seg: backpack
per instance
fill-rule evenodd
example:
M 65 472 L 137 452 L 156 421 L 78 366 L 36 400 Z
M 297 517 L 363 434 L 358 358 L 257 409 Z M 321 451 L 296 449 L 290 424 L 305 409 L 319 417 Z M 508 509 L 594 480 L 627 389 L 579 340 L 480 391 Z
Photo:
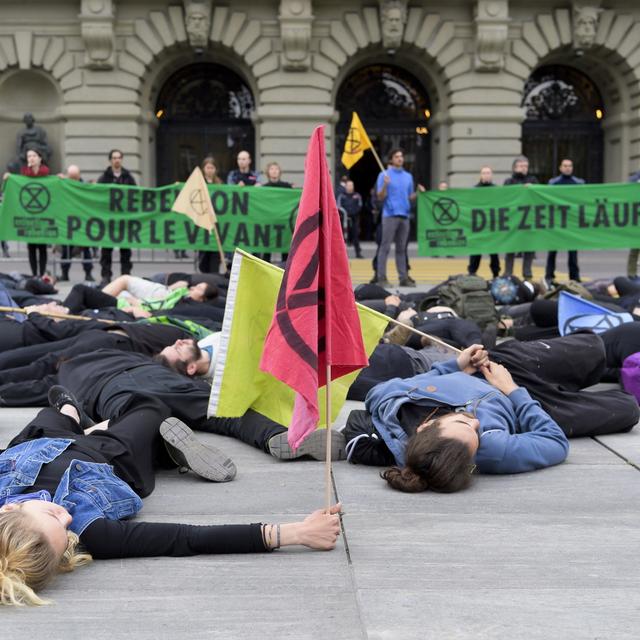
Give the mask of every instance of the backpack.
M 640 352 L 637 352 L 628 356 L 623 362 L 620 372 L 621 383 L 625 391 L 635 396 L 640 403 Z
M 544 294 L 544 299 L 553 299 L 558 297 L 560 292 L 563 291 L 576 295 L 586 300 L 593 300 L 593 294 L 581 284 L 570 279 L 568 282 L 559 283 L 556 287 Z
M 483 330 L 489 325 L 497 323 L 498 315 L 493 297 L 489 291 L 487 281 L 478 276 L 470 275 L 461 275 L 444 284 L 439 288 L 438 293 L 440 304 L 450 307 L 461 317 L 476 322 Z

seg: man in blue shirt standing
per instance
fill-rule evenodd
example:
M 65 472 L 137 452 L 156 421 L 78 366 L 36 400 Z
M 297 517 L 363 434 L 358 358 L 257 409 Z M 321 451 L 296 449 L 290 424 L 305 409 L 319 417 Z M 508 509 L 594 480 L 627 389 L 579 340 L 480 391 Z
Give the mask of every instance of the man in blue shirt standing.
M 394 148 L 389 155 L 389 165 L 386 172 L 381 172 L 377 178 L 376 189 L 378 200 L 383 203 L 381 220 L 382 228 L 381 244 L 378 251 L 377 264 L 376 283 L 384 287 L 390 285 L 386 273 L 387 259 L 392 243 L 395 243 L 395 256 L 400 286 L 414 287 L 416 283 L 408 274 L 406 248 L 409 236 L 410 224 L 409 216 L 412 202 L 416 197 L 412 175 L 403 169 L 404 159 L 403 150 Z M 418 185 L 419 190 L 424 191 L 423 185 Z
M 569 185 L 584 185 L 586 181 L 573 175 L 573 160 L 566 158 L 561 161 L 559 168 L 561 174 L 549 180 L 548 184 L 564 186 Z M 549 289 L 555 279 L 555 271 L 557 251 L 549 251 L 547 255 L 545 274 L 545 283 Z M 568 267 L 570 279 L 580 283 L 580 276 L 578 262 L 577 251 L 568 251 Z

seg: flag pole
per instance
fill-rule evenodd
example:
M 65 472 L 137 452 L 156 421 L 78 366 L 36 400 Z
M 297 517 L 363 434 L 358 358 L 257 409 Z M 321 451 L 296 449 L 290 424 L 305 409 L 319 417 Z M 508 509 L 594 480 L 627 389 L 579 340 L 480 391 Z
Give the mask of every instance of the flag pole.
M 331 497 L 332 484 L 331 479 L 332 463 L 331 448 L 331 430 L 332 426 L 331 415 L 331 364 L 326 364 L 326 389 L 325 400 L 326 404 L 325 408 L 326 438 L 325 480 L 325 496 L 326 512 L 329 513 L 332 502 Z
M 389 318 L 389 322 L 396 325 L 404 327 L 409 330 L 409 331 L 426 338 L 432 342 L 444 347 L 447 349 L 456 353 L 460 353 L 463 351 L 457 348 L 456 348 L 440 339 L 436 337 L 421 331 L 409 325 L 399 321 L 395 319 Z
M 223 267 L 222 275 L 227 274 L 227 268 L 226 261 L 222 247 L 222 245 L 217 226 L 217 224 L 214 220 L 213 225 L 213 229 L 217 245 L 220 258 L 220 262 Z
M 102 318 L 94 318 L 78 315 L 67 314 L 43 311 L 38 311 L 39 314 L 48 317 L 61 319 L 80 320 L 86 321 L 93 320 L 97 320 L 101 322 L 115 325 L 116 321 Z M 0 306 L 0 312 L 11 313 L 21 313 L 26 315 L 30 313 L 29 309 Z
M 384 167 L 382 162 L 376 151 L 372 143 L 370 148 L 380 168 L 381 172 L 385 173 L 386 169 L 385 167 Z

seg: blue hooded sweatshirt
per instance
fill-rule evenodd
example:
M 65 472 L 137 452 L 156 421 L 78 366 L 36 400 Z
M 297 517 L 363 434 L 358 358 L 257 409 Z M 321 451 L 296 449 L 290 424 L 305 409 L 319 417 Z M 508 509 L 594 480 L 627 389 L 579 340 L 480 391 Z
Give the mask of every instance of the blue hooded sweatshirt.
M 479 377 L 467 375 L 459 370 L 456 359 L 454 359 L 434 364 L 429 372 L 406 379 L 396 378 L 376 386 L 368 392 L 365 402 L 375 427 L 394 456 L 399 466 L 404 466 L 406 448 L 409 438 L 398 420 L 398 413 L 403 404 L 408 403 L 433 407 L 445 405 L 474 414 L 480 423 L 480 444 L 474 460 L 479 472 L 497 474 L 520 473 L 559 464 L 566 459 L 569 448 L 568 440 L 559 426 L 523 388 L 519 387 L 507 396 Z

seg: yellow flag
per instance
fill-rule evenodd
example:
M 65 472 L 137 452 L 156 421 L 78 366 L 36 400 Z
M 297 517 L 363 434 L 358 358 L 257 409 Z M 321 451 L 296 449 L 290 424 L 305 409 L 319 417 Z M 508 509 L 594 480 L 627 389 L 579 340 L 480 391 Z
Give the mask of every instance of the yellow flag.
M 208 190 L 206 181 L 200 167 L 196 167 L 186 182 L 177 197 L 172 207 L 173 211 L 184 214 L 191 218 L 196 225 L 211 231 L 216 221 L 216 217 Z
M 351 125 L 345 140 L 345 144 L 341 160 L 344 166 L 349 169 L 362 158 L 365 150 L 374 148 L 356 112 L 353 111 Z
M 210 397 L 208 416 L 240 417 L 250 408 L 287 427 L 291 420 L 295 398 L 294 390 L 259 368 L 264 341 L 271 324 L 284 271 L 236 248 L 227 295 L 227 302 Z M 370 356 L 388 324 L 389 318 L 361 305 L 357 305 L 366 352 Z M 331 421 L 335 420 L 345 402 L 348 390 L 360 371 L 355 371 L 331 382 Z M 320 410 L 320 429 L 324 424 L 326 386 L 318 390 L 318 406 Z

